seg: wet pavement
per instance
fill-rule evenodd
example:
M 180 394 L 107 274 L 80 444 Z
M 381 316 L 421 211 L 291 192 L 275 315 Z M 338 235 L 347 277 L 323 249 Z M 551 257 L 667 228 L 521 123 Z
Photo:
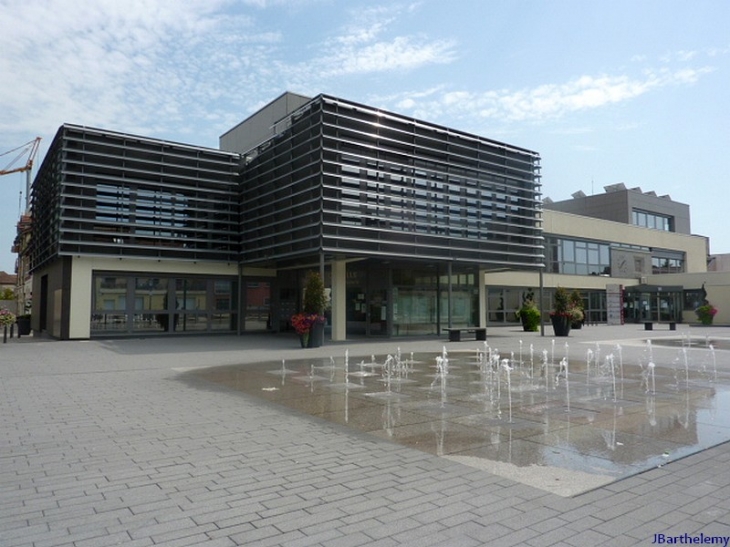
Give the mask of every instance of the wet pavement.
M 200 377 L 312 416 L 528 484 L 569 497 L 667 463 L 730 440 L 730 372 L 717 370 L 717 351 L 703 339 L 664 339 L 660 344 L 681 348 L 666 362 L 655 364 L 654 343 L 647 342 L 627 360 L 620 344 L 598 344 L 585 348 L 585 357 L 572 357 L 564 342 L 523 343 L 506 355 L 484 343 L 463 343 L 455 349 L 444 348 L 438 353 L 402 353 L 396 348 L 392 354 L 350 358 L 348 350 L 325 357 L 212 368 L 197 372 Z

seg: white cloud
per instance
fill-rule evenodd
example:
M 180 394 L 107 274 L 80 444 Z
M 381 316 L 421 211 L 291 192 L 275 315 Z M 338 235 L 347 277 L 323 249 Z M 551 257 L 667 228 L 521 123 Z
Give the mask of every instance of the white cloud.
M 220 119 L 220 129 L 251 111 L 251 98 L 275 97 L 284 89 L 322 91 L 332 79 L 383 72 L 412 70 L 431 64 L 447 63 L 456 57 L 453 42 L 434 39 L 421 35 L 394 32 L 394 28 L 418 6 L 414 4 L 370 8 L 350 13 L 350 22 L 319 43 L 294 44 L 282 26 L 269 26 L 254 18 L 261 8 L 297 8 L 326 0 L 249 0 L 237 5 L 228 0 L 191 0 L 184 2 L 165 2 L 157 0 L 79 0 L 50 8 L 45 0 L 1 0 L 0 13 L 0 75 L 14 75 L 11 85 L 0 85 L 0 132 L 14 143 L 14 133 L 48 133 L 66 121 L 154 135 L 173 132 L 186 133 L 201 120 Z M 300 61 L 292 62 L 286 56 L 293 46 Z M 214 136 L 217 129 L 207 126 Z
M 415 3 L 408 6 L 399 5 L 374 7 L 351 14 L 352 22 L 345 25 L 335 37 L 325 42 L 323 46 L 324 55 L 307 63 L 302 68 L 311 74 L 313 69 L 321 78 L 329 78 L 353 74 L 409 70 L 421 67 L 425 65 L 449 63 L 455 59 L 455 43 L 450 40 L 434 40 L 422 35 L 394 35 L 390 29 L 401 17 L 404 12 L 409 13 L 418 8 Z
M 224 101 L 223 107 L 236 98 L 235 89 L 260 90 L 272 53 L 282 40 L 280 31 L 256 27 L 252 18 L 245 14 L 221 11 L 229 4 L 228 0 L 193 0 L 179 3 L 144 0 L 121 2 L 114 0 L 81 0 L 66 3 L 63 9 L 50 9 L 47 2 L 10 0 L 0 4 L 0 74 L 12 76 L 12 85 L 0 85 L 0 130 L 10 142 L 31 134 L 50 133 L 63 122 L 79 123 L 147 134 L 184 133 L 202 119 L 214 119 L 221 116 L 208 110 L 215 101 Z M 208 135 L 208 144 L 215 144 Z
M 338 51 L 334 51 L 322 62 L 320 75 L 327 78 L 349 74 L 360 74 L 389 71 L 410 70 L 429 64 L 450 62 L 454 58 L 453 49 L 453 43 L 446 41 L 415 40 L 409 37 L 400 36 L 388 41 L 382 41 L 366 45 L 362 47 L 346 47 Z
M 420 100 L 415 96 L 404 95 L 399 97 L 395 104 L 409 107 L 418 117 L 424 113 L 446 112 L 455 116 L 488 118 L 511 122 L 520 121 L 539 121 L 559 118 L 569 113 L 595 109 L 631 100 L 650 92 L 665 87 L 692 84 L 698 81 L 700 77 L 712 71 L 710 67 L 695 68 L 667 69 L 648 71 L 639 76 L 584 75 L 560 84 L 544 84 L 532 88 L 492 90 L 479 93 L 463 91 L 444 91 L 438 96 Z

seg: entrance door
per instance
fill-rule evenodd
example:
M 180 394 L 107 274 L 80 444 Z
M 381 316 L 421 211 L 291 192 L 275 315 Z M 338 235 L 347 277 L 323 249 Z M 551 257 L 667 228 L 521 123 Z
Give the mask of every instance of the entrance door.
M 368 335 L 373 336 L 388 336 L 388 312 L 387 291 L 383 289 L 380 290 L 372 290 L 369 294 L 368 319 Z
M 263 331 L 271 329 L 271 283 L 267 281 L 249 281 L 246 283 L 245 302 L 245 314 L 244 327 L 245 331 Z

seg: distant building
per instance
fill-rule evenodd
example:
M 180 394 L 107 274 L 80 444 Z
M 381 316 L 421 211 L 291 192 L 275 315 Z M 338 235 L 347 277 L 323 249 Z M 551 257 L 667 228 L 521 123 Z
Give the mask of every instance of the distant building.
M 10 290 L 15 291 L 17 280 L 17 276 L 13 274 L 10 274 L 4 271 L 0 271 L 0 292 L 5 292 L 3 291 Z
M 710 255 L 708 259 L 708 271 L 719 272 L 730 272 L 730 254 L 716 254 L 714 255 Z

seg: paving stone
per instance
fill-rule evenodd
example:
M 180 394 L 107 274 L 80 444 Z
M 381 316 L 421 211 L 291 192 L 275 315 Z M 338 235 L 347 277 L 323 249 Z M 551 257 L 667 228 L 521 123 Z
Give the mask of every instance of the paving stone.
M 730 461 L 730 445 L 726 444 L 572 498 L 564 498 L 497 476 L 288 411 L 265 401 L 182 376 L 172 367 L 235 363 L 245 358 L 278 360 L 289 350 L 271 345 L 272 338 L 262 337 L 261 349 L 249 350 L 258 338 L 216 338 L 214 347 L 205 336 L 197 341 L 120 341 L 77 343 L 34 342 L 1 349 L 22 352 L 0 363 L 0 491 L 0 544 L 18 547 L 89 547 L 119 543 L 135 547 L 262 545 L 304 547 L 311 545 L 425 546 L 520 545 L 632 545 L 651 542 L 654 532 L 727 534 L 730 529 L 730 474 L 724 473 Z M 12 365 L 21 357 L 25 367 Z

